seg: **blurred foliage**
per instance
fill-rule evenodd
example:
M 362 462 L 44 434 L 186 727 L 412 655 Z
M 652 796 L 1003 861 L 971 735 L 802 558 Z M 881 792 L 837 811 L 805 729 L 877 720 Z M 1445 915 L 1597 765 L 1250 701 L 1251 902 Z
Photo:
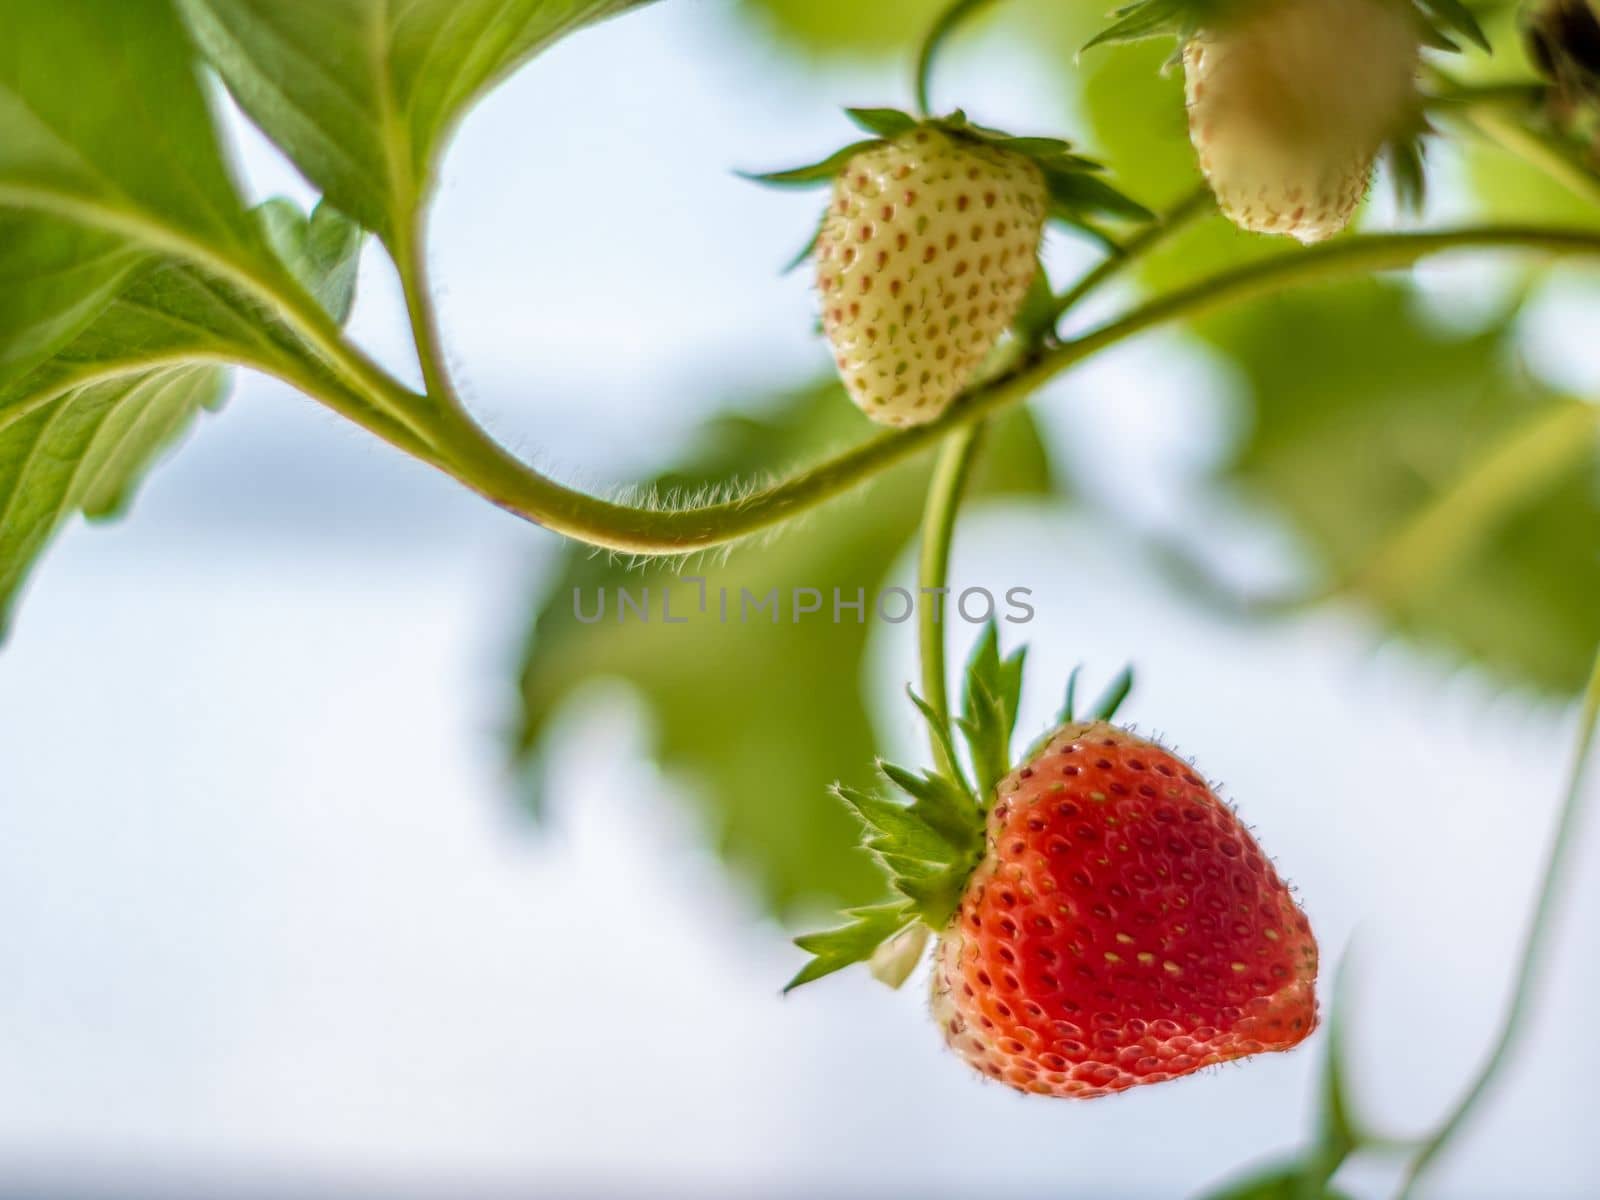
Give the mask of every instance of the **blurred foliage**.
M 1600 635 L 1600 449 L 1592 407 L 1548 391 L 1518 367 L 1507 315 L 1477 333 L 1450 333 L 1423 320 L 1408 289 L 1394 282 L 1367 282 L 1293 293 L 1205 326 L 1206 337 L 1234 363 L 1244 380 L 1248 430 L 1230 475 L 1291 521 L 1335 578 L 1375 604 L 1401 630 L 1470 656 L 1510 678 L 1569 694 L 1581 688 L 1590 654 Z M 1414 516 L 1455 491 L 1495 451 L 1529 428 L 1550 428 L 1532 476 L 1505 492 L 1505 501 L 1467 521 L 1449 521 L 1404 542 L 1402 554 L 1385 553 L 1390 539 Z
M 769 30 L 790 48 L 807 54 L 855 57 L 870 55 L 905 55 L 915 44 L 915 39 L 931 25 L 950 0 L 817 0 L 740 0 L 740 6 L 756 25 Z
M 559 705 L 593 678 L 621 678 L 637 689 L 650 708 L 660 762 L 692 780 L 719 849 L 753 877 L 765 899 L 779 912 L 794 913 L 803 905 L 851 905 L 878 898 L 879 875 L 857 847 L 860 828 L 827 789 L 836 780 L 861 789 L 873 785 L 874 739 L 862 696 L 862 663 L 877 589 L 918 526 L 930 468 L 925 459 L 891 469 L 848 497 L 767 538 L 736 545 L 723 560 L 652 561 L 638 567 L 569 542 L 553 586 L 543 595 L 522 671 L 523 710 L 518 749 L 535 773 L 541 739 Z M 836 384 L 830 383 L 794 393 L 766 418 L 727 416 L 709 426 L 700 451 L 679 469 L 655 479 L 651 491 L 662 497 L 701 492 L 704 482 L 759 476 L 859 439 L 864 422 Z M 1029 415 L 1020 409 L 996 422 L 973 480 L 973 496 L 1050 492 L 1051 471 Z M 638 597 L 649 588 L 650 621 L 619 610 L 618 587 Z M 817 588 L 823 611 L 794 618 L 794 588 Z M 833 621 L 833 588 L 848 602 L 863 588 L 868 608 L 864 624 L 847 608 Z M 776 587 L 780 596 L 776 622 L 753 605 Z M 604 591 L 605 620 L 586 625 L 575 617 L 575 591 L 584 616 L 592 617 Z M 673 616 L 687 624 L 662 623 L 663 590 L 669 589 Z M 708 611 L 699 612 L 700 587 L 679 578 L 704 576 Z M 720 589 L 728 590 L 728 622 L 721 622 Z M 753 596 L 742 622 L 741 588 Z

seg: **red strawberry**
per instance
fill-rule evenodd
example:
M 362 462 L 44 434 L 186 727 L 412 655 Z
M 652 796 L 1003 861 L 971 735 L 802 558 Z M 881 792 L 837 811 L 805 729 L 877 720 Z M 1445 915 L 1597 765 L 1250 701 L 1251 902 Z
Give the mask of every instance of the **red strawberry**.
M 1063 725 L 1025 765 L 1001 780 L 987 822 L 987 853 L 967 884 L 953 920 L 941 937 L 935 961 L 933 1011 L 951 1046 L 976 1069 L 1021 1091 L 1085 1099 L 1189 1074 L 1211 1064 L 1299 1044 L 1316 1025 L 1317 947 L 1304 914 L 1240 821 L 1189 765 L 1155 743 L 1098 721 Z

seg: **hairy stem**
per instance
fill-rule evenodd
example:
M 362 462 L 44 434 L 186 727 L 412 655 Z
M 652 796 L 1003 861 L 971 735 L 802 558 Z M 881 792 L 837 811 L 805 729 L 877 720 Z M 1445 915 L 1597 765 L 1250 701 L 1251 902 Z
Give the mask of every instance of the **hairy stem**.
M 982 440 L 984 425 L 980 421 L 949 434 L 939 453 L 929 487 L 922 525 L 918 575 L 919 595 L 919 645 L 923 697 L 939 721 L 948 729 L 950 716 L 945 646 L 948 568 L 954 528 L 964 491 Z M 958 776 L 958 765 L 951 760 L 947 741 L 930 730 L 929 739 L 936 762 L 950 777 Z
M 1109 255 L 1056 298 L 1054 305 L 1055 323 L 1085 298 L 1199 217 L 1213 210 L 1214 204 L 1209 188 L 1202 184 L 1181 200 L 1153 223 L 1129 240 L 1117 254 Z
M 1400 1192 L 1400 1200 L 1410 1200 L 1420 1180 L 1467 1121 L 1507 1063 L 1531 1007 L 1552 930 L 1554 916 L 1582 814 L 1587 770 L 1600 720 L 1600 651 L 1597 654 L 1580 710 L 1578 732 L 1564 797 L 1548 851 L 1537 900 L 1524 941 L 1511 999 L 1496 1040 L 1486 1061 L 1453 1111 L 1426 1142 L 1408 1170 Z
M 930 89 L 932 68 L 939 52 L 945 42 L 958 26 L 995 0 L 952 0 L 938 16 L 923 41 L 915 67 L 914 90 L 919 115 L 925 118 L 931 116 Z
M 1355 236 L 1225 271 L 1157 298 L 1058 347 L 1033 356 L 966 394 L 935 421 L 906 431 L 880 434 L 830 459 L 736 499 L 684 509 L 667 510 L 617 503 L 570 488 L 524 465 L 451 405 L 416 396 L 363 359 L 351 371 L 376 392 L 370 399 L 379 409 L 427 410 L 429 442 L 437 449 L 427 460 L 507 510 L 558 533 L 606 549 L 644 555 L 682 554 L 724 544 L 775 526 L 852 489 L 874 475 L 931 447 L 949 434 L 1008 407 L 1089 356 L 1162 324 L 1193 318 L 1293 287 L 1374 271 L 1404 268 L 1433 253 L 1471 248 L 1535 251 L 1554 256 L 1600 256 L 1600 231 L 1501 225 L 1432 232 Z
M 395 264 L 400 280 L 426 395 L 452 419 L 470 421 L 451 378 L 428 265 L 425 226 L 419 213 L 404 244 L 395 255 Z

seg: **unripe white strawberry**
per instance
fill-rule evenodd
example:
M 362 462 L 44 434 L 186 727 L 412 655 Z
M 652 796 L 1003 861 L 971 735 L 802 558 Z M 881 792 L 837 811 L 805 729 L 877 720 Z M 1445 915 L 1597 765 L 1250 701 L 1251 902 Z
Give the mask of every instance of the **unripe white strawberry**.
M 1400 0 L 1243 0 L 1191 37 L 1183 50 L 1190 134 L 1203 171 L 1224 213 L 1240 228 L 1318 242 L 1344 229 L 1367 190 L 1375 157 L 1386 142 L 1414 128 L 1419 104 L 1417 81 L 1421 27 L 1411 3 Z
M 902 428 L 936 418 L 962 390 L 1015 317 L 1034 277 L 1039 242 L 1050 201 L 1043 172 L 1030 157 L 921 126 L 851 156 L 836 178 L 832 201 L 816 242 L 817 279 L 824 326 L 849 396 L 873 421 Z

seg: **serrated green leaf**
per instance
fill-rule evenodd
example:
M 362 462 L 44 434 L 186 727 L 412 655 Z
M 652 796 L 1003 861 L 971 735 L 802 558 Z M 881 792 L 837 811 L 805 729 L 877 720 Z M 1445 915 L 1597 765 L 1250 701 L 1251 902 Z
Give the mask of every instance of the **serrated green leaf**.
M 856 963 L 869 960 L 883 943 L 894 936 L 915 920 L 909 903 L 902 901 L 847 910 L 850 921 L 840 928 L 794 938 L 795 944 L 814 957 L 783 987 L 785 993 Z
M 71 4 L 41 4 L 28 0 L 0 0 L 0 204 L 0 387 L 16 380 L 88 326 L 136 269 L 172 255 L 269 271 L 257 231 L 235 193 L 192 62 L 189 43 L 165 0 L 80 0 Z
M 62 521 L 76 510 L 96 519 L 120 514 L 152 463 L 184 434 L 200 411 L 218 406 L 227 386 L 223 362 L 248 362 L 268 370 L 297 358 L 297 342 L 224 284 L 180 263 L 159 263 L 142 268 L 79 335 L 30 372 L 0 390 L 0 633 L 34 561 Z M 339 301 L 353 281 L 354 244 L 347 244 L 342 257 L 329 241 L 310 246 L 313 223 L 294 223 L 281 203 L 275 204 L 278 239 L 286 254 L 297 255 L 308 288 Z
M 1600 637 L 1600 554 L 1600 451 L 1594 437 L 1596 409 L 1540 387 L 1517 367 L 1509 316 L 1471 335 L 1441 331 L 1420 317 L 1405 287 L 1369 282 L 1285 296 L 1204 328 L 1239 373 L 1254 411 L 1230 477 L 1293 524 L 1336 583 L 1377 610 L 1401 633 L 1466 657 L 1507 678 L 1565 693 L 1582 686 L 1584 661 Z M 1432 506 L 1449 501 L 1441 519 Z
M 780 914 L 868 902 L 884 894 L 881 877 L 858 846 L 858 825 L 827 791 L 836 780 L 861 789 L 873 786 L 875 749 L 861 693 L 861 671 L 872 614 L 858 624 L 851 610 L 832 623 L 832 588 L 848 603 L 860 588 L 870 606 L 888 570 L 918 528 L 930 464 L 920 460 L 896 468 L 775 537 L 734 547 L 724 561 L 630 565 L 569 545 L 541 600 L 523 667 L 518 755 L 534 773 L 545 732 L 565 700 L 592 679 L 619 678 L 639 691 L 654 726 L 656 753 L 664 765 L 688 777 L 713 841 Z M 656 492 L 702 492 L 722 481 L 776 472 L 860 438 L 866 424 L 833 381 L 789 396 L 764 419 L 728 418 L 715 424 L 685 468 L 656 480 Z M 1050 487 L 1049 471 L 1031 421 L 1023 411 L 1000 420 L 973 483 L 976 503 L 1000 493 L 1040 494 Z M 651 589 L 652 622 L 618 622 L 616 588 Z M 774 588 L 783 596 L 781 621 L 740 620 L 741 589 L 762 598 Z M 823 590 L 826 613 L 794 621 L 789 599 L 797 586 Z M 599 589 L 611 598 L 604 623 L 584 624 L 574 616 L 574 588 L 591 614 Z M 671 586 L 673 614 L 690 618 L 686 626 L 661 623 L 662 588 Z M 698 612 L 698 585 L 676 582 L 680 575 L 705 577 L 710 611 Z M 719 591 L 729 594 L 729 622 L 719 620 Z
M 439 159 L 458 121 L 483 94 L 556 40 L 589 24 L 636 7 L 649 0 L 410 0 L 403 4 L 379 0 L 175 0 L 199 43 L 241 106 L 333 204 L 379 236 L 393 250 L 411 237 L 418 214 L 433 189 Z

